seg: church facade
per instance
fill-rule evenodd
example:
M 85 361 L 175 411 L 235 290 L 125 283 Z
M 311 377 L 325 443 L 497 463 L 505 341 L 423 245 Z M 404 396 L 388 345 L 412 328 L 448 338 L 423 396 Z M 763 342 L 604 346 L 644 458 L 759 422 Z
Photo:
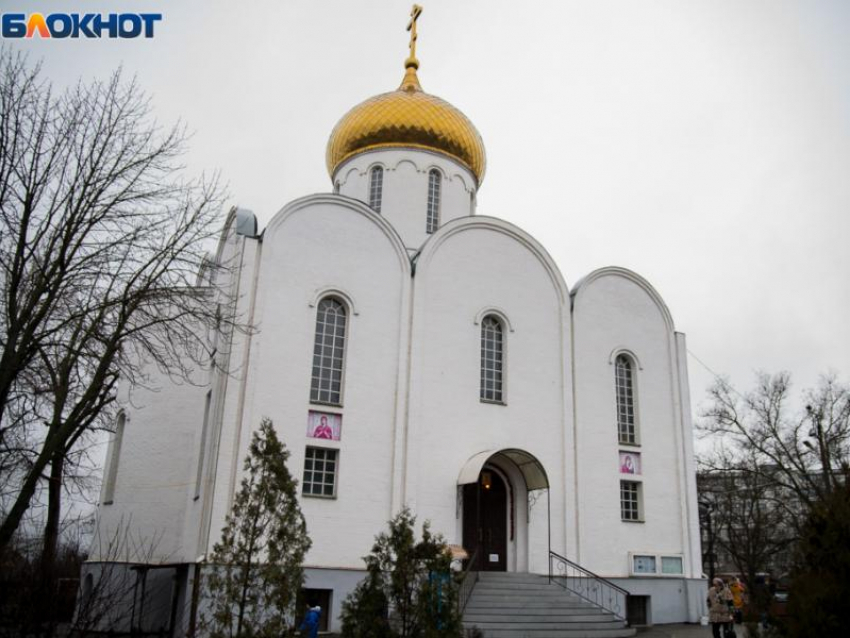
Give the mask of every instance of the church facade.
M 703 592 L 685 342 L 659 293 L 638 274 L 615 266 L 594 271 L 570 287 L 541 242 L 509 222 L 477 213 L 475 197 L 486 172 L 484 145 L 472 122 L 450 104 L 421 90 L 413 45 L 401 87 L 353 107 L 333 130 L 326 154 L 334 192 L 306 196 L 286 205 L 260 233 L 252 212 L 234 208 L 226 219 L 215 262 L 229 267 L 208 271 L 229 294 L 234 314 L 254 327 L 250 333 L 232 332 L 216 349 L 220 367 L 195 386 L 161 378 L 156 391 L 134 390 L 111 441 L 99 514 L 102 538 L 124 525 L 141 539 L 156 539 L 152 552 L 129 552 L 123 559 L 148 580 L 149 597 L 157 581 L 172 583 L 156 604 L 173 628 L 188 627 L 197 609 L 196 573 L 216 542 L 234 497 L 252 433 L 267 416 L 290 451 L 289 470 L 299 478 L 300 501 L 313 545 L 307 557 L 307 594 L 329 609 L 329 629 L 336 630 L 342 601 L 364 574 L 362 558 L 385 523 L 405 506 L 475 560 L 480 569 L 548 574 L 553 555 L 564 557 L 628 590 L 652 623 L 697 621 L 702 612 Z M 107 566 L 109 557 L 94 552 L 87 576 L 89 588 Z

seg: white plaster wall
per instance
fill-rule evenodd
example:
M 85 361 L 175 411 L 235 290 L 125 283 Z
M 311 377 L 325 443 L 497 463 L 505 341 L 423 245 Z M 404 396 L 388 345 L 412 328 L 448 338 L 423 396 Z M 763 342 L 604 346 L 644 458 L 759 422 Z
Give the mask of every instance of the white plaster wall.
M 400 190 L 422 189 L 422 211 L 414 214 L 386 199 L 382 216 L 352 198 L 355 194 L 309 196 L 291 203 L 274 218 L 261 239 L 238 237 L 228 225 L 217 258 L 233 266 L 226 283 L 240 318 L 255 325 L 254 335 L 235 334 L 219 351 L 231 374 L 216 374 L 197 387 L 159 379 L 157 392 L 136 392 L 126 425 L 113 506 L 101 506 L 101 528 L 112 529 L 131 513 L 139 537 L 158 537 L 158 560 L 192 561 L 215 543 L 237 488 L 248 444 L 262 417 L 269 415 L 290 451 L 289 469 L 300 482 L 306 445 L 329 446 L 340 450 L 337 499 L 301 498 L 313 544 L 306 565 L 328 569 L 360 569 L 376 534 L 404 503 L 450 542 L 462 543 L 462 512 L 458 506 L 456 479 L 467 459 L 483 451 L 519 447 L 541 460 L 552 488 L 530 507 L 515 472 L 505 468 L 516 490 L 517 536 L 509 551 L 509 569 L 545 572 L 548 568 L 547 512 L 551 504 L 552 549 L 605 576 L 628 577 L 628 553 L 684 554 L 685 577 L 699 573 L 699 555 L 684 339 L 676 334 L 662 301 L 645 281 L 623 269 L 604 269 L 588 275 L 574 294 L 572 314 L 567 288 L 556 266 L 536 240 L 505 221 L 472 215 L 468 189 L 451 206 L 459 214 L 430 236 L 423 233 L 428 164 L 414 170 L 401 150 L 358 155 L 362 170 L 351 167 L 349 186 L 366 188 L 367 159 L 399 159 L 385 175 L 385 194 L 390 178 L 407 180 Z M 618 449 L 612 353 L 623 347 L 635 355 L 640 365 L 635 376 L 643 473 L 644 523 L 620 521 Z M 311 406 L 309 393 L 317 301 L 327 292 L 350 302 L 343 407 Z M 490 311 L 505 316 L 506 405 L 480 402 L 480 317 Z M 306 438 L 307 412 L 313 408 L 343 414 L 342 441 L 320 442 Z M 214 390 L 200 499 L 193 497 L 207 389 Z M 412 238 L 420 221 L 423 246 L 412 278 L 406 247 L 389 221 L 394 218 Z M 412 153 L 415 160 L 441 158 L 431 153 Z
M 328 567 L 360 568 L 377 532 L 391 516 L 392 482 L 396 416 L 400 400 L 406 322 L 401 321 L 409 303 L 410 269 L 403 245 L 385 220 L 363 205 L 342 196 L 311 196 L 291 203 L 272 220 L 263 237 L 254 318 L 257 332 L 252 338 L 240 437 L 233 437 L 237 424 L 226 421 L 222 441 L 238 439 L 238 455 L 222 446 L 221 456 L 243 459 L 251 436 L 263 416 L 269 416 L 291 453 L 289 469 L 301 481 L 306 445 L 339 448 L 338 490 L 336 499 L 302 497 L 301 503 L 313 544 L 305 562 Z M 341 409 L 310 404 L 310 384 L 317 300 L 330 289 L 351 303 L 347 333 L 343 403 Z M 306 438 L 307 414 L 311 408 L 343 414 L 342 440 L 337 443 Z M 222 525 L 227 509 L 217 494 L 212 526 L 211 543 Z M 231 383 L 227 394 L 238 393 L 237 384 Z M 237 486 L 242 469 L 236 475 Z
M 631 595 L 648 596 L 648 624 L 654 625 L 672 623 L 698 623 L 701 616 L 707 613 L 705 602 L 707 589 L 705 580 L 667 577 L 641 578 L 634 577 L 627 579 L 612 579 L 614 583 L 628 590 Z
M 150 388 L 137 388 L 132 393 L 132 402 L 124 404 L 126 418 L 119 456 L 113 504 L 100 504 L 98 512 L 98 534 L 91 549 L 92 560 L 109 558 L 122 560 L 181 561 L 195 558 L 184 543 L 183 534 L 186 495 L 189 484 L 194 485 L 193 459 L 198 443 L 206 389 L 186 383 L 175 384 L 167 377 L 152 370 Z M 109 445 L 114 449 L 114 435 Z M 115 452 L 110 448 L 109 457 Z
M 256 292 L 257 273 L 261 250 L 259 239 L 241 237 L 230 232 L 221 246 L 219 260 L 229 267 L 221 274 L 225 279 L 219 285 L 228 292 L 225 300 L 234 316 L 247 330 L 231 330 L 217 345 L 217 359 L 219 368 L 213 375 L 210 386 L 212 392 L 207 440 L 205 445 L 200 498 L 194 499 L 194 492 L 188 495 L 187 507 L 192 514 L 191 525 L 187 525 L 186 534 L 195 544 L 197 556 L 208 555 L 219 538 L 225 515 L 230 510 L 238 483 L 238 474 L 242 467 L 247 449 L 240 445 L 243 435 L 241 424 L 245 407 L 244 390 L 248 372 L 256 320 L 253 314 Z
M 240 354 L 244 351 L 245 336 L 238 332 L 223 341 L 211 334 L 205 335 L 211 342 L 216 341 L 218 367 L 229 374 L 196 367 L 192 379 L 184 381 L 165 375 L 152 364 L 147 365 L 148 382 L 145 387 L 122 388 L 122 404 L 127 416 L 119 459 L 114 503 L 99 506 L 99 536 L 93 548 L 93 556 L 102 555 L 113 542 L 113 533 L 122 528 L 132 535 L 127 545 L 132 551 L 121 559 L 157 562 L 193 561 L 206 551 L 204 538 L 216 480 L 228 483 L 224 475 L 218 472 L 218 445 L 229 381 L 242 375 Z M 247 293 L 252 269 L 243 267 L 245 260 L 251 263 L 258 242 L 235 234 L 237 214 L 234 208 L 226 218 L 215 260 L 221 268 L 213 271 L 217 284 L 226 294 L 208 297 L 207 302 L 229 305 L 238 323 L 249 323 Z M 211 389 L 212 393 L 207 436 L 201 449 L 206 396 Z M 195 498 L 198 463 L 203 463 L 199 498 Z M 219 496 L 226 501 L 228 492 L 219 490 Z M 110 442 L 109 456 L 114 455 L 114 442 Z
M 687 534 L 687 538 L 690 555 L 689 575 L 693 578 L 702 578 L 702 557 L 696 479 L 696 473 L 697 469 L 693 443 L 694 432 L 692 423 L 687 362 L 687 349 L 685 335 L 677 332 L 675 341 L 678 376 L 678 390 L 681 428 L 682 436 L 681 444 L 685 470 L 683 490 L 686 496 L 683 512 Z
M 675 399 L 680 389 L 676 377 L 673 327 L 662 301 L 642 279 L 626 270 L 611 268 L 593 273 L 581 283 L 576 292 L 573 311 L 576 401 L 576 460 L 578 471 L 579 513 L 579 563 L 603 576 L 627 576 L 629 569 L 628 552 L 684 554 L 685 576 L 690 575 L 689 544 L 683 522 L 687 520 L 685 499 L 691 496 L 684 488 L 686 466 L 682 457 L 681 425 Z M 636 357 L 638 364 L 634 377 L 640 447 L 619 446 L 616 415 L 613 353 L 625 348 Z M 632 479 L 619 473 L 618 453 L 620 449 L 640 452 L 642 465 L 643 503 L 644 522 L 621 521 L 619 487 L 621 478 Z
M 426 219 L 430 170 L 436 168 L 442 173 L 440 216 L 441 225 L 457 218 L 473 215 L 475 211 L 475 177 L 458 163 L 441 154 L 422 150 L 402 149 L 389 149 L 365 152 L 354 156 L 339 166 L 334 176 L 335 184 L 339 184 L 339 193 L 369 204 L 370 169 L 377 165 L 384 167 L 381 214 L 390 222 L 399 234 L 408 249 L 418 249 L 429 236 L 426 232 Z
M 561 276 L 540 246 L 516 227 L 497 219 L 477 217 L 457 220 L 443 227 L 427 244 L 417 262 L 414 293 L 410 403 L 405 500 L 422 519 L 430 519 L 434 529 L 445 534 L 449 542 L 462 543 L 459 519 L 462 515 L 456 506 L 456 485 L 459 472 L 468 459 L 481 451 L 518 448 L 528 451 L 543 463 L 552 486 L 553 548 L 563 552 L 563 540 L 566 415 L 570 413 L 568 354 L 569 314 L 566 309 L 567 293 Z M 480 327 L 474 319 L 489 308 L 505 315 L 513 328 L 505 329 L 506 405 L 483 403 L 479 399 L 480 371 Z M 533 509 L 528 547 L 518 549 L 516 568 L 544 571 L 547 563 L 546 505 L 543 499 Z

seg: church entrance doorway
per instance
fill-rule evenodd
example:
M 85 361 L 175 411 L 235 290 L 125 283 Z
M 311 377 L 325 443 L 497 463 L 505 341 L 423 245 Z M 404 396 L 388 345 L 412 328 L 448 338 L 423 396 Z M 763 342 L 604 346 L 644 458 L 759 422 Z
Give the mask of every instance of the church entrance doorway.
M 509 488 L 498 472 L 486 467 L 480 473 L 477 482 L 463 485 L 463 544 L 471 556 L 477 554 L 477 568 L 486 571 L 507 571 Z
M 548 478 L 544 467 L 536 457 L 527 451 L 515 448 L 480 451 L 469 457 L 460 470 L 457 482 L 457 540 L 461 542 L 468 559 L 474 559 L 471 569 L 478 571 L 528 571 L 533 568 L 531 548 L 551 548 L 551 527 Z M 542 489 L 547 492 L 545 509 L 535 506 Z

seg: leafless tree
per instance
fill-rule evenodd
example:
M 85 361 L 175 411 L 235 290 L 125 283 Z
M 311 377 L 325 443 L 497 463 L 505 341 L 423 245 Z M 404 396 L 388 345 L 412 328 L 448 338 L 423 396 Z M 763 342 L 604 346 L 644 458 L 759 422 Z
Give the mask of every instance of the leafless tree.
M 703 413 L 699 429 L 714 440 L 713 451 L 702 455 L 699 482 L 700 500 L 710 512 L 714 543 L 753 584 L 756 573 L 770 570 L 785 571 L 795 541 L 810 509 L 841 485 L 846 474 L 850 449 L 850 389 L 834 376 L 823 376 L 817 388 L 803 392 L 803 402 L 796 405 L 791 394 L 790 374 L 781 373 L 774 375 L 758 374 L 755 389 L 741 395 L 727 382 L 720 380 L 710 390 L 710 405 Z
M 160 534 L 147 535 L 136 531 L 131 518 L 123 519 L 105 535 L 96 527 L 89 529 L 95 518 L 90 516 L 72 523 L 63 536 L 57 557 L 58 581 L 49 593 L 42 591 L 39 579 L 40 539 L 16 535 L 14 551 L 8 552 L 0 570 L 0 615 L 0 638 L 65 636 L 120 635 L 173 635 L 176 624 L 174 592 L 183 585 L 179 572 L 183 566 L 172 564 L 159 548 Z
M 703 433 L 715 438 L 717 454 L 703 458 L 708 469 L 729 469 L 759 475 L 761 485 L 774 486 L 787 497 L 782 499 L 793 515 L 800 515 L 799 506 L 807 508 L 833 490 L 847 469 L 850 458 L 850 387 L 842 383 L 833 375 L 822 377 L 818 387 L 803 393 L 805 409 L 795 411 L 791 393 L 790 374 L 780 373 L 772 376 L 760 373 L 754 390 L 741 396 L 725 381 L 718 381 L 709 391 L 711 404 L 703 413 L 700 428 Z
M 698 487 L 701 504 L 710 510 L 702 524 L 708 542 L 712 545 L 709 572 L 716 566 L 722 571 L 732 571 L 743 575 L 750 586 L 757 582 L 757 575 L 765 573 L 784 574 L 790 567 L 790 551 L 796 536 L 796 519 L 784 502 L 790 498 L 772 481 L 765 481 L 762 473 L 748 471 L 747 467 L 733 467 L 726 462 L 721 470 L 703 471 L 698 474 Z M 760 611 L 766 608 L 768 600 L 756 597 L 752 601 Z
M 85 552 L 91 541 L 91 525 L 94 521 L 93 514 L 73 515 L 67 512 L 63 515 L 61 538 L 55 559 L 54 571 L 55 579 L 49 591 L 45 591 L 41 576 L 40 560 L 43 542 L 39 527 L 27 520 L 4 555 L 0 569 L 0 638 L 24 636 L 34 637 L 55 635 L 58 627 L 71 621 L 74 614 L 81 566 L 86 557 Z M 43 508 L 32 508 L 26 513 L 28 518 Z
M 82 575 L 76 603 L 76 608 L 68 632 L 70 636 L 89 636 L 95 633 L 145 633 L 144 608 L 150 606 L 151 599 L 163 597 L 154 588 L 173 587 L 173 578 L 161 580 L 153 584 L 146 583 L 146 574 L 138 571 L 139 567 L 167 569 L 170 573 L 175 569 L 161 556 L 158 560 L 160 536 L 146 537 L 137 535 L 132 532 L 131 520 L 123 521 L 106 537 L 102 537 L 98 530 L 93 541 L 90 558 Z M 154 615 L 159 618 L 169 615 L 157 608 Z M 136 600 L 141 610 L 137 610 Z
M 235 324 L 220 293 L 196 283 L 215 232 L 223 194 L 217 178 L 183 179 L 181 161 L 188 138 L 184 126 L 162 127 L 153 119 L 151 104 L 134 80 L 126 80 L 119 70 L 106 81 L 81 82 L 58 95 L 37 66 L 5 47 L 0 53 L 0 346 L 0 465 L 3 493 L 0 552 L 8 545 L 38 489 L 46 483 L 49 494 L 44 553 L 48 565 L 56 546 L 61 487 L 67 474 L 66 465 L 92 430 L 111 428 L 119 379 L 131 385 L 146 383 L 145 370 L 152 366 L 186 379 L 198 366 L 210 364 L 210 331 L 230 329 Z

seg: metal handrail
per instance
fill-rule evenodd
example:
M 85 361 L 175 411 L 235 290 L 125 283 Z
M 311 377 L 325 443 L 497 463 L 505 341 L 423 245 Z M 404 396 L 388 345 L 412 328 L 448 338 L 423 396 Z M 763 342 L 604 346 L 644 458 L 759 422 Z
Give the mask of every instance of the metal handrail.
M 462 614 L 475 586 L 479 579 L 480 575 L 477 567 L 478 551 L 477 547 L 471 558 L 469 559 L 460 579 L 460 585 L 458 589 L 458 602 L 459 612 Z
M 549 582 L 555 582 L 567 590 L 613 614 L 619 619 L 627 622 L 627 607 L 629 592 L 608 580 L 582 567 L 576 563 L 550 550 L 549 555 Z M 560 573 L 556 575 L 554 571 L 555 566 Z

